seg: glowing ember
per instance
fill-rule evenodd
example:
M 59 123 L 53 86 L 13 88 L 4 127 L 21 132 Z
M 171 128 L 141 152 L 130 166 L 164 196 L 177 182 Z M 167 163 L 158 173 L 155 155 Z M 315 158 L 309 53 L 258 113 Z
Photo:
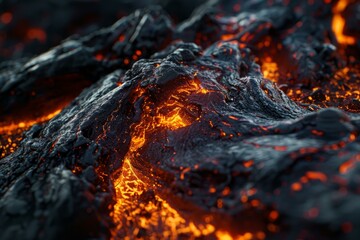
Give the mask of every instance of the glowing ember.
M 278 67 L 276 62 L 273 62 L 271 58 L 267 57 L 263 63 L 262 63 L 261 67 L 264 77 L 274 82 L 278 82 L 279 78 L 279 76 Z
M 340 165 L 339 170 L 340 173 L 343 174 L 347 173 L 349 171 L 354 168 L 355 164 L 358 162 L 360 162 L 360 154 L 358 154 L 352 157 L 348 160 L 342 164 Z
M 335 7 L 334 6 L 333 13 L 334 13 L 332 21 L 332 29 L 337 39 L 337 40 L 340 44 L 351 45 L 355 44 L 356 41 L 354 37 L 344 35 L 343 31 L 345 26 L 345 21 L 341 14 L 345 9 L 349 3 L 349 1 L 347 0 L 339 0 Z
M 18 130 L 20 131 L 16 134 L 9 135 L 7 134 L 2 134 L 0 138 L 0 158 L 3 158 L 16 150 L 20 141 L 22 140 L 22 135 L 21 137 L 22 130 Z
M 178 24 L 159 8 L 139 10 L 110 27 L 84 37 L 75 36 L 37 58 L 0 64 L 0 104 L 5 118 L 17 120 L 1 125 L 0 200 L 0 237 L 31 233 L 40 238 L 49 239 L 54 236 L 64 239 L 115 239 L 213 239 L 238 240 L 291 238 L 306 239 L 320 239 L 328 237 L 356 239 L 360 222 L 357 216 L 357 172 L 359 167 L 360 83 L 358 33 L 349 33 L 356 23 L 350 1 L 265 1 L 230 4 L 226 1 L 211 1 L 202 7 L 186 21 Z M 58 109 L 56 103 L 78 96 L 55 120 L 23 133 L 35 124 L 47 121 L 58 114 L 60 110 L 37 119 L 18 119 L 32 111 L 39 116 L 48 109 Z M 52 38 L 45 29 L 32 27 L 40 24 L 26 27 L 23 42 L 47 42 Z M 12 9 L 0 15 L 3 27 L 10 27 L 19 22 Z M 76 233 L 66 231 L 76 225 Z M 77 88 L 80 92 L 67 91 Z
M 3 124 L 4 125 L 0 125 L 0 135 L 1 133 L 0 142 L 0 158 L 2 158 L 12 153 L 16 150 L 19 143 L 22 139 L 22 134 L 23 132 L 31 127 L 36 124 L 43 123 L 50 120 L 61 112 L 61 110 L 54 111 L 56 112 L 51 113 L 46 116 L 33 120 L 23 121 L 16 123 L 12 123 L 7 125 Z

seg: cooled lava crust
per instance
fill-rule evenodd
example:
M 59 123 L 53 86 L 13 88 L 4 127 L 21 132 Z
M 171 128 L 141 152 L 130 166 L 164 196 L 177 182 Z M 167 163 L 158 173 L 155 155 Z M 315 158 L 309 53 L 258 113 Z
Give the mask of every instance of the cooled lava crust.
M 210 1 L 196 9 L 188 20 L 176 25 L 159 6 L 139 10 L 108 27 L 84 36 L 73 36 L 47 52 L 31 59 L 19 59 L 0 63 L 0 156 L 0 239 L 302 239 L 360 239 L 360 233 L 360 31 L 360 3 L 356 1 L 310 1 Z

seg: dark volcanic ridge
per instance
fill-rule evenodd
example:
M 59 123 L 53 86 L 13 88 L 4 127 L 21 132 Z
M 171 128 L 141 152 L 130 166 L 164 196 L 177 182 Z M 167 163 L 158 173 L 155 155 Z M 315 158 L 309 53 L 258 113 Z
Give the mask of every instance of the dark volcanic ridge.
M 360 21 L 351 9 L 360 6 L 357 2 L 345 1 L 347 8 L 339 10 L 339 1 L 255 1 L 211 1 L 196 9 L 189 19 L 176 26 L 164 11 L 157 7 L 137 11 L 111 26 L 82 37 L 76 36 L 66 39 L 58 46 L 35 58 L 9 61 L 0 64 L 0 130 L 1 134 L 0 187 L 0 239 L 122 239 L 127 238 L 162 239 L 358 239 L 360 235 L 360 174 L 360 115 L 359 32 L 351 31 Z M 334 20 L 339 15 L 346 23 L 343 36 L 338 36 Z

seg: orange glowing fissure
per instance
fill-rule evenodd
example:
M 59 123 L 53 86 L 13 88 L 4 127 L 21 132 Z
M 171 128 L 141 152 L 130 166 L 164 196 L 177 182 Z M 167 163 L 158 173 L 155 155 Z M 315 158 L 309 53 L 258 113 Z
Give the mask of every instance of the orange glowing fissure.
M 182 128 L 190 126 L 194 121 L 198 121 L 201 116 L 196 117 L 190 116 L 187 112 L 191 107 L 187 102 L 188 97 L 193 94 L 206 94 L 210 91 L 205 89 L 195 80 L 190 80 L 183 86 L 178 88 L 164 101 L 152 108 L 149 106 L 154 104 L 148 100 L 144 101 L 141 121 L 131 126 L 131 141 L 129 150 L 124 159 L 120 174 L 114 180 L 114 184 L 116 192 L 116 202 L 111 213 L 111 216 L 116 225 L 112 232 L 112 239 L 133 239 L 137 237 L 149 239 L 176 239 L 180 236 L 202 237 L 211 235 L 215 236 L 219 239 L 234 239 L 230 234 L 222 230 L 217 230 L 211 222 L 212 218 L 205 218 L 203 223 L 195 223 L 190 219 L 186 219 L 163 198 L 155 192 L 158 188 L 157 183 L 148 181 L 149 178 L 155 178 L 154 174 L 150 172 L 148 178 L 143 177 L 132 165 L 132 160 L 139 156 L 138 151 L 149 141 L 148 135 L 156 131 L 167 130 L 173 131 Z M 153 199 L 146 201 L 141 201 L 141 195 L 150 189 L 156 193 Z M 249 239 L 249 233 L 245 237 L 239 236 L 235 239 Z M 143 89 L 138 92 L 144 94 Z
M 38 123 L 42 123 L 48 121 L 57 115 L 61 112 L 61 109 L 56 110 L 56 111 L 45 116 L 40 117 L 36 119 L 31 120 L 19 121 L 21 122 L 6 124 L 0 125 L 0 134 L 8 134 L 8 135 L 13 133 L 20 129 L 28 129 L 32 126 Z
M 191 221 L 185 220 L 175 209 L 171 207 L 167 201 L 156 194 L 153 200 L 134 204 L 146 189 L 151 189 L 156 190 L 156 183 L 150 183 L 140 176 L 132 165 L 132 159 L 136 158 L 136 153 L 146 142 L 148 134 L 160 129 L 174 130 L 189 126 L 192 122 L 191 118 L 187 116 L 184 110 L 187 97 L 192 94 L 206 94 L 208 91 L 200 86 L 200 84 L 193 80 L 186 85 L 179 88 L 163 103 L 151 110 L 150 103 L 145 100 L 143 107 L 143 112 L 141 121 L 131 127 L 131 141 L 129 151 L 123 161 L 123 165 L 120 176 L 114 180 L 114 184 L 116 191 L 116 203 L 113 208 L 111 215 L 117 226 L 112 233 L 112 239 L 132 239 L 140 234 L 141 229 L 145 229 L 150 234 L 145 237 L 155 238 L 176 239 L 179 234 L 188 234 L 192 236 L 205 236 L 215 231 L 214 226 L 210 224 L 196 225 Z M 119 236 L 121 230 L 125 231 L 125 236 Z M 144 212 L 149 214 L 144 216 Z M 139 92 L 144 93 L 144 91 Z
M 185 105 L 184 102 L 186 102 L 187 97 L 193 94 L 205 94 L 209 92 L 209 91 L 201 87 L 200 84 L 194 81 L 191 81 L 185 86 L 178 89 L 164 102 L 160 104 L 160 106 L 155 109 L 151 109 L 150 104 L 145 104 L 143 108 L 143 116 L 141 122 L 132 127 L 132 138 L 130 146 L 130 152 L 135 152 L 145 144 L 146 137 L 146 133 L 150 133 L 160 128 L 161 129 L 175 130 L 180 128 L 189 126 L 192 122 L 191 118 L 186 111 L 187 109 L 192 107 L 189 105 Z
M 285 92 L 288 97 L 297 102 L 316 105 L 320 107 L 336 107 L 351 112 L 359 112 L 356 105 L 360 98 L 360 92 L 358 86 L 360 82 L 360 73 L 357 66 L 348 66 L 338 69 L 327 83 L 323 82 L 321 84 L 314 82 L 314 86 L 309 90 L 297 88 L 288 88 Z M 332 29 L 337 41 L 340 45 L 339 50 L 341 53 L 341 46 L 354 45 L 356 41 L 355 37 L 345 35 L 344 32 L 345 24 L 345 20 L 341 15 L 350 3 L 350 0 L 339 0 L 332 10 L 333 14 L 331 25 Z M 285 86 L 289 85 L 288 79 L 289 80 L 294 77 L 290 71 L 281 67 L 282 67 L 277 59 L 268 56 L 261 59 L 261 68 L 264 78 L 271 80 L 271 81 L 280 85 L 285 84 Z M 280 77 L 280 71 L 282 74 Z
M 343 31 L 344 31 L 345 24 L 345 20 L 341 15 L 341 14 L 345 9 L 349 3 L 349 1 L 347 0 L 339 0 L 335 7 L 333 9 L 332 27 L 332 29 L 336 37 L 337 41 L 341 44 L 347 45 L 351 45 L 355 44 L 356 41 L 354 37 L 344 35 Z
M 57 115 L 61 112 L 61 109 L 59 109 L 54 112 L 47 115 L 35 119 L 16 122 L 15 122 L 8 124 L 4 124 L 0 125 L 0 158 L 3 158 L 9 154 L 13 153 L 17 148 L 19 143 L 22 139 L 22 133 L 34 125 L 39 123 L 43 123 L 48 121 Z

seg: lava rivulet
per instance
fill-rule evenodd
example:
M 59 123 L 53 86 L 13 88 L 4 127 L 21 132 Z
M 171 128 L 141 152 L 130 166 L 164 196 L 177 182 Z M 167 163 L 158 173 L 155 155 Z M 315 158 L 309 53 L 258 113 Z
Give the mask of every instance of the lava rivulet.
M 34 120 L 22 121 L 18 123 L 13 123 L 0 125 L 0 134 L 10 134 L 15 132 L 19 129 L 27 129 L 34 125 L 38 123 L 42 123 L 47 121 L 51 119 L 57 115 L 61 112 L 61 108 L 60 110 L 58 110 L 45 116 L 38 118 Z
M 209 222 L 202 225 L 196 225 L 191 221 L 185 219 L 173 208 L 169 204 L 165 199 L 156 194 L 158 187 L 156 181 L 151 181 L 154 177 L 154 173 L 150 173 L 145 179 L 140 177 L 136 170 L 132 165 L 132 161 L 136 159 L 143 145 L 150 141 L 148 135 L 160 130 L 167 130 L 172 131 L 189 126 L 193 121 L 197 121 L 202 116 L 189 116 L 189 111 L 191 111 L 191 106 L 185 102 L 193 94 L 205 94 L 209 92 L 201 86 L 197 80 L 186 80 L 184 85 L 180 86 L 161 102 L 151 102 L 146 95 L 146 91 L 138 91 L 145 97 L 142 108 L 144 110 L 139 123 L 134 123 L 131 127 L 131 140 L 129 150 L 123 161 L 123 165 L 119 173 L 114 175 L 118 177 L 114 180 L 114 184 L 116 191 L 116 201 L 111 215 L 117 227 L 113 231 L 113 239 L 131 239 L 137 237 L 144 237 L 141 232 L 143 228 L 152 233 L 151 236 L 145 236 L 152 239 L 161 238 L 176 239 L 183 234 L 192 235 L 196 237 L 205 236 L 214 232 L 215 228 Z M 141 198 L 146 194 L 150 195 L 150 200 L 142 202 Z M 142 212 L 149 212 L 148 216 L 143 215 Z M 146 193 L 148 189 L 152 189 L 150 193 Z
M 56 47 L 37 57 L 0 63 L 0 128 L 2 147 L 0 167 L 0 238 L 6 240 L 25 239 L 195 239 L 255 240 L 271 239 L 337 239 L 358 240 L 360 235 L 360 178 L 360 64 L 358 2 L 350 0 L 298 1 L 272 1 L 216 0 L 203 3 L 186 21 L 178 22 L 159 7 L 140 9 L 110 26 L 85 36 L 72 36 Z M 51 34 L 32 26 L 29 37 L 40 42 L 51 39 Z M 0 20 L 8 27 L 16 22 L 16 12 L 0 15 Z
M 58 110 L 52 113 L 51 113 L 46 116 L 38 118 L 34 120 L 23 121 L 16 123 L 4 124 L 0 125 L 0 135 L 1 133 L 0 142 L 0 158 L 2 158 L 15 151 L 16 150 L 18 145 L 22 139 L 22 133 L 27 130 L 31 127 L 36 124 L 40 124 L 48 121 L 57 115 L 62 111 Z

